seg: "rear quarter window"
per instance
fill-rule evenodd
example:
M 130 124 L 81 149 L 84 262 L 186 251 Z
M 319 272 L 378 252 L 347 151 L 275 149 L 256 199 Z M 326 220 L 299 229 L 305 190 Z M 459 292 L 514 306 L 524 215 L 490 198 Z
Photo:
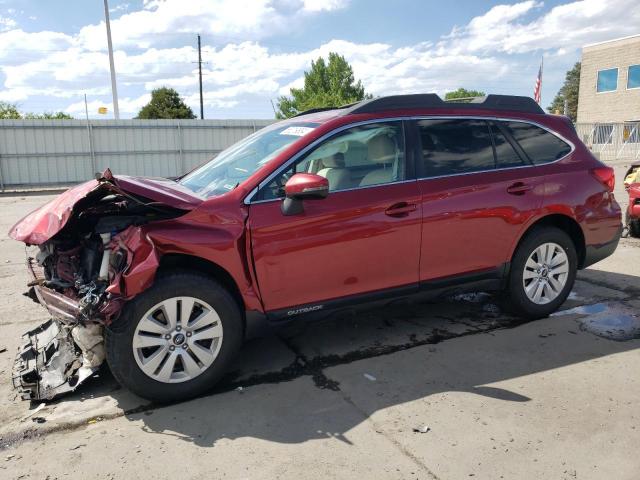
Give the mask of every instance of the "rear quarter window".
M 571 146 L 557 136 L 542 128 L 531 124 L 520 122 L 511 121 L 501 123 L 509 133 L 517 142 L 533 164 L 538 165 L 553 162 L 563 157 L 571 152 Z

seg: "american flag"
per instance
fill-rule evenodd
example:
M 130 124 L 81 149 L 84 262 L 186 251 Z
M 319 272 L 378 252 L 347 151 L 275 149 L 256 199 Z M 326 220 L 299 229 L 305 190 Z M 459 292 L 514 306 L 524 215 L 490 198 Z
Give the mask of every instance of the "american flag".
M 540 66 L 537 78 L 536 79 L 534 90 L 534 99 L 539 105 L 541 101 L 541 91 L 542 81 L 543 65 L 543 61 L 542 59 Z

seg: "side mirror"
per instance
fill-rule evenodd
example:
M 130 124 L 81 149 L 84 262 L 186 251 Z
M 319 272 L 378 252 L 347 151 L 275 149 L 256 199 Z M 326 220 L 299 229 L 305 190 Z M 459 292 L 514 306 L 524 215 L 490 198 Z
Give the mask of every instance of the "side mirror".
M 285 198 L 282 204 L 281 210 L 284 215 L 293 215 L 301 213 L 303 209 L 302 201 L 312 199 L 322 199 L 326 198 L 329 192 L 329 184 L 327 179 L 318 175 L 303 173 L 299 173 L 292 176 L 285 184 Z

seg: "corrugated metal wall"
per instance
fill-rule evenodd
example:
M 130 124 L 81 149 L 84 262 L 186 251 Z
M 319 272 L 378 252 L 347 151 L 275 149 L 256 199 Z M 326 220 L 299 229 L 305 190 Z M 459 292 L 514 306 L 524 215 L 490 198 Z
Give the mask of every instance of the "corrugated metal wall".
M 116 174 L 155 176 L 174 176 L 179 175 L 208 160 L 225 148 L 273 121 L 267 120 L 93 120 L 88 123 L 81 120 L 0 120 L 0 187 L 4 189 L 18 186 L 66 184 L 84 181 L 94 177 L 94 173 L 109 167 Z

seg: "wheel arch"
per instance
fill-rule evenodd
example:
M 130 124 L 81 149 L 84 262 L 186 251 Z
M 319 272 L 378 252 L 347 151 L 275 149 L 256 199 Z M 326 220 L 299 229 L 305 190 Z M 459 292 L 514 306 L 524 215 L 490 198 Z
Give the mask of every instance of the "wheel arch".
M 203 258 L 187 254 L 169 253 L 161 257 L 158 269 L 157 274 L 160 275 L 169 271 L 178 269 L 183 270 L 193 270 L 204 274 L 214 279 L 227 289 L 237 303 L 243 313 L 246 309 L 245 303 L 239 288 L 235 280 L 229 272 L 219 265 L 213 262 Z
M 582 228 L 576 220 L 569 216 L 562 214 L 549 214 L 537 220 L 526 229 L 521 236 L 511 254 L 511 260 L 516 253 L 520 245 L 530 232 L 539 227 L 553 227 L 558 228 L 568 234 L 574 244 L 578 258 L 578 269 L 583 268 L 586 256 L 586 243 L 584 234 Z

